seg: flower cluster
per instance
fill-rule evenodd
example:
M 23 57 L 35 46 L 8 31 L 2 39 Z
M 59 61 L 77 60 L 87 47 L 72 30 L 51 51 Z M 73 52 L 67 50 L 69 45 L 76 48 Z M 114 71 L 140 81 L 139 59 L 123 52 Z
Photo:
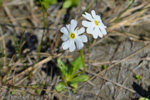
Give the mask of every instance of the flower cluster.
M 102 21 L 99 15 L 96 15 L 95 11 L 93 10 L 92 9 L 91 14 L 90 14 L 86 12 L 82 16 L 88 20 L 89 21 L 82 21 L 82 25 L 85 26 L 81 28 L 80 29 L 75 27 L 77 27 L 77 21 L 73 19 L 71 20 L 71 24 L 66 25 L 66 27 L 62 27 L 60 30 L 63 34 L 61 38 L 64 41 L 62 45 L 62 48 L 65 50 L 69 48 L 70 52 L 73 52 L 74 51 L 76 47 L 77 45 L 77 47 L 79 50 L 83 48 L 84 44 L 82 44 L 88 41 L 88 40 L 86 35 L 81 35 L 85 32 L 85 28 L 84 27 L 86 27 L 86 31 L 88 34 L 92 34 L 95 39 L 99 38 L 98 37 L 98 36 L 102 38 L 104 34 L 105 36 L 107 33 L 105 29 L 106 27 L 102 22 Z M 75 47 L 75 43 L 76 45 Z

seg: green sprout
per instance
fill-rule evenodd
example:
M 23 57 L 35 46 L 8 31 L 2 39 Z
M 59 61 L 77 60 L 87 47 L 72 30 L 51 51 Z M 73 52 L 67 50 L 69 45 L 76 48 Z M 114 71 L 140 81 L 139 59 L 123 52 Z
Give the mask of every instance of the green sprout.
M 40 90 L 38 88 L 35 92 L 38 94 L 40 94 Z
M 136 74 L 136 79 L 139 80 L 142 78 L 141 76 L 137 75 Z
M 16 90 L 13 90 L 11 93 L 12 95 L 16 94 Z
M 25 93 L 26 92 L 21 92 L 21 95 L 24 95 Z
M 57 60 L 57 64 L 62 74 L 61 76 L 63 81 L 59 82 L 56 87 L 56 89 L 58 92 L 63 91 L 65 90 L 65 86 L 67 86 L 67 85 L 73 88 L 72 90 L 75 94 L 76 91 L 75 91 L 78 87 L 78 83 L 80 82 L 84 82 L 88 80 L 90 78 L 86 75 L 83 75 L 77 74 L 77 72 L 81 67 L 82 69 L 82 64 L 81 57 L 78 57 L 72 61 L 70 66 L 65 64 L 62 60 L 58 59 Z
M 41 83 L 42 87 L 43 86 L 47 84 L 44 82 Z
M 106 63 L 105 65 L 102 66 L 103 69 L 106 69 L 107 67 Z

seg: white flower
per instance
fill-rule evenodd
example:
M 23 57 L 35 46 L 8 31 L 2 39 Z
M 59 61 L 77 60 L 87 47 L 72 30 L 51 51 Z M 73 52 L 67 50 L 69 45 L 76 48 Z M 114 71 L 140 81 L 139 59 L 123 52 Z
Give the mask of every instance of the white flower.
M 76 29 L 77 23 L 78 22 L 72 19 L 71 22 L 72 23 L 65 26 L 67 27 L 62 27 L 60 30 L 63 34 L 61 38 L 64 42 L 63 41 L 62 48 L 65 50 L 69 48 L 70 52 L 73 52 L 74 51 L 76 47 L 75 46 L 75 42 L 77 47 L 80 51 L 81 47 L 82 49 L 84 45 L 83 42 L 87 42 L 88 40 L 86 36 L 87 35 L 79 35 L 85 32 L 85 28 L 83 27 L 79 29 L 77 27 Z
M 98 36 L 102 38 L 104 34 L 105 36 L 107 33 L 105 29 L 106 27 L 102 22 L 101 18 L 99 17 L 101 16 L 96 15 L 95 11 L 93 9 L 91 12 L 91 16 L 89 13 L 85 12 L 86 13 L 81 15 L 84 17 L 88 20 L 90 21 L 83 21 L 82 24 L 83 26 L 87 27 L 87 33 L 92 34 L 95 39 L 99 38 L 98 37 Z

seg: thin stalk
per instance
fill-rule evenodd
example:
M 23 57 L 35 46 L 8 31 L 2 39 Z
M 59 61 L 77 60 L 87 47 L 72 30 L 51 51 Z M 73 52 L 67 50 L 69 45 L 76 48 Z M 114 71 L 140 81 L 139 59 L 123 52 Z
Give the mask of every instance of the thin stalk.
M 42 4 L 41 0 L 40 0 L 41 8 L 42 6 L 43 19 L 43 28 L 44 28 L 42 36 L 40 43 L 40 45 L 38 51 L 36 62 L 37 62 L 37 59 L 38 61 L 40 50 L 41 52 L 43 38 L 45 34 L 46 23 L 45 19 L 45 15 L 44 8 Z
M 113 21 L 116 22 L 121 19 L 122 18 L 120 18 L 122 14 L 126 12 L 133 4 L 135 1 L 136 0 L 132 0 L 132 1 L 126 9 L 120 13 L 116 19 Z
M 25 69 L 27 67 L 25 66 L 23 61 L 22 58 L 21 54 L 21 50 L 23 46 L 22 44 L 25 32 L 24 31 L 22 37 L 21 35 L 20 47 L 16 38 L 15 32 L 13 35 L 13 38 L 15 46 L 15 50 L 18 55 L 19 53 L 19 58 Z M 17 56 L 16 55 L 16 57 L 17 57 Z
M 37 57 L 35 60 L 35 64 L 34 65 L 38 62 L 38 61 L 42 47 L 42 44 L 43 38 L 45 34 L 46 23 L 45 18 L 45 13 L 44 8 L 42 4 L 41 0 L 39 0 L 42 8 L 43 20 L 43 32 L 42 37 L 40 41 L 38 50 Z M 33 72 L 29 73 L 29 78 L 32 79 L 31 76 L 32 78 L 32 73 Z M 34 71 L 34 66 L 32 67 L 33 70 L 31 71 Z

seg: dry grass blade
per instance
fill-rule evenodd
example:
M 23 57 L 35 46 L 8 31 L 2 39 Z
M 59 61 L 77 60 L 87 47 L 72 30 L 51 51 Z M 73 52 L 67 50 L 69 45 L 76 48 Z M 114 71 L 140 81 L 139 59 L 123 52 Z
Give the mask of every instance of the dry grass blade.
M 122 18 L 128 16 L 132 14 L 132 12 L 136 12 L 137 10 L 141 9 L 147 5 L 150 1 L 149 0 L 146 2 L 144 2 L 138 6 L 128 9 L 127 11 L 122 14 L 119 18 Z M 116 17 L 110 21 L 111 23 L 118 17 Z
M 6 6 L 4 6 L 4 9 L 9 17 L 11 22 L 12 22 L 13 25 L 17 25 L 17 23 L 15 19 L 11 13 L 8 7 Z M 19 31 L 16 27 L 15 29 L 18 34 L 19 32 Z
M 20 76 L 25 74 L 31 71 L 33 70 L 31 69 L 35 69 L 34 72 L 35 74 L 36 70 L 37 70 L 42 67 L 41 65 L 48 62 L 48 61 L 52 60 L 53 57 L 51 56 L 39 62 L 33 66 L 32 66 L 28 68 L 24 71 L 14 77 L 12 81 L 12 79 L 7 82 L 7 84 L 11 84 L 11 82 Z M 58 56 L 60 56 L 59 54 Z M 57 57 L 57 56 L 56 55 L 56 57 Z
M 130 14 L 130 12 L 126 12 L 129 13 L 129 14 L 130 15 L 124 18 L 122 18 L 124 19 L 119 22 L 111 24 L 110 28 L 109 26 L 108 29 L 109 30 L 117 29 L 124 26 L 136 25 L 132 23 L 134 23 L 144 18 L 141 16 L 149 9 L 143 9 L 145 8 L 142 9 L 141 10 L 136 12 L 132 14 Z M 150 7 L 150 5 L 148 2 L 147 5 L 144 6 L 145 5 L 142 5 L 146 8 L 149 7 Z M 145 16 L 144 17 L 145 21 L 148 20 L 148 17 L 149 15 Z M 147 19 L 145 18 L 147 17 Z
M 4 54 L 6 54 L 6 48 L 5 39 L 5 35 L 4 37 L 3 32 L 1 26 L 0 27 L 0 33 L 2 37 L 0 38 L 2 38 L 2 42 L 3 46 Z M 4 57 L 4 66 L 6 66 L 6 57 Z

